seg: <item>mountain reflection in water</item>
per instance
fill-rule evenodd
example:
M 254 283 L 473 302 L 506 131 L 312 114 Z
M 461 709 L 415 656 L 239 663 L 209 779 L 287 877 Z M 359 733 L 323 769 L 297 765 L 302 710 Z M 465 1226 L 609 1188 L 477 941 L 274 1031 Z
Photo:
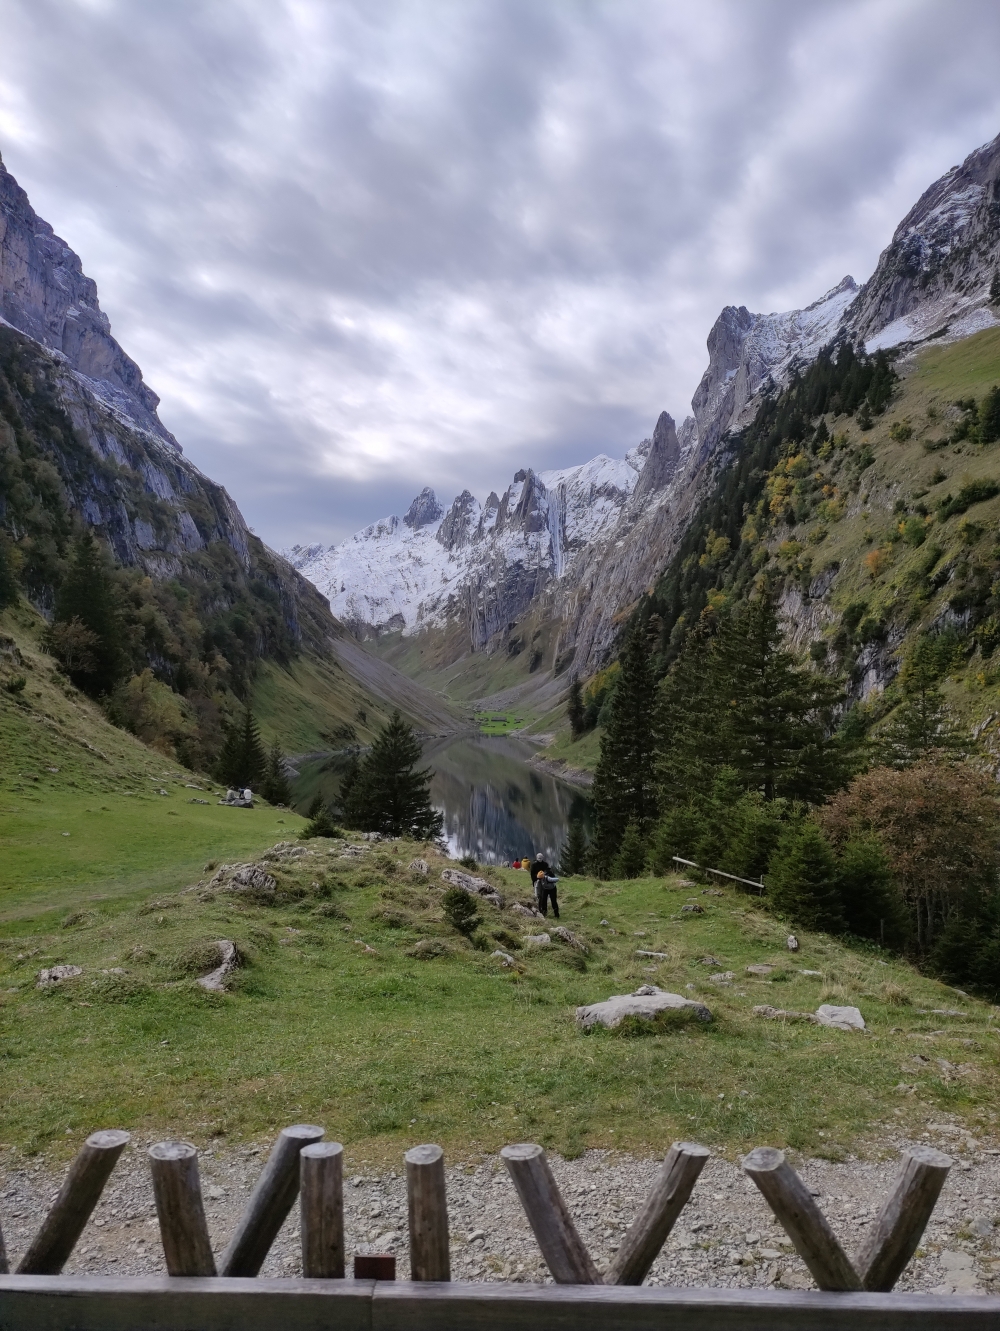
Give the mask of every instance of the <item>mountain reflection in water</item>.
M 485 863 L 503 863 L 540 850 L 556 864 L 571 818 L 582 818 L 589 831 L 590 805 L 584 792 L 530 766 L 528 761 L 535 751 L 534 747 L 514 737 L 466 736 L 430 742 L 424 749 L 424 763 L 435 771 L 430 789 L 433 805 L 444 813 L 444 833 L 453 856 L 469 854 Z

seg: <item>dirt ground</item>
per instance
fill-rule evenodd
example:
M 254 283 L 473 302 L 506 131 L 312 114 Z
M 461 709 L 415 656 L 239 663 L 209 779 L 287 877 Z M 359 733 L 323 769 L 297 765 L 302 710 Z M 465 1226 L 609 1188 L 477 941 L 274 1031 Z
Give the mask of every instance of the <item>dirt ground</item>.
M 811 1279 L 756 1189 L 733 1162 L 713 1156 L 646 1282 L 653 1285 L 811 1288 Z M 947 1151 L 956 1160 L 918 1252 L 897 1288 L 945 1293 L 1000 1292 L 1000 1164 L 1000 1152 L 973 1138 L 960 1126 L 945 1121 L 931 1125 L 920 1141 Z M 550 1279 L 502 1162 L 495 1156 L 449 1167 L 447 1180 L 452 1241 L 452 1278 L 458 1280 L 543 1282 Z M 122 1157 L 66 1269 L 67 1273 L 132 1275 L 161 1273 L 164 1269 L 144 1143 L 134 1139 Z M 594 1150 L 573 1161 L 552 1158 L 553 1169 L 581 1233 L 599 1267 L 609 1262 L 649 1188 L 660 1162 Z M 898 1170 L 898 1157 L 877 1162 L 806 1159 L 797 1166 L 849 1253 L 856 1250 L 877 1214 Z M 356 1250 L 396 1253 L 399 1278 L 408 1278 L 405 1184 L 401 1169 L 380 1175 L 351 1173 L 350 1150 L 345 1153 L 345 1203 L 348 1259 Z M 13 1271 L 61 1181 L 62 1170 L 50 1170 L 43 1159 L 0 1155 L 0 1217 Z M 203 1153 L 199 1162 L 210 1230 L 216 1251 L 222 1250 L 265 1160 L 269 1142 Z M 292 1276 L 300 1273 L 298 1211 L 294 1208 L 273 1247 L 261 1275 Z M 911 1143 L 901 1140 L 885 1143 L 886 1153 L 897 1153 Z

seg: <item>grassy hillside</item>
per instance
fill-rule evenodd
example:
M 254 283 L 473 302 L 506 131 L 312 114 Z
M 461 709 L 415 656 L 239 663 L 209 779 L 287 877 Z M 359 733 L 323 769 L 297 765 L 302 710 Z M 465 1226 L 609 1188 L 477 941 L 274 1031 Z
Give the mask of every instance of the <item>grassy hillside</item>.
M 446 923 L 441 908 L 440 858 L 426 847 L 394 842 L 347 855 L 342 842 L 319 841 L 290 855 L 280 846 L 262 862 L 277 884 L 271 903 L 220 887 L 206 871 L 195 890 L 165 892 L 139 906 L 94 905 L 0 945 L 0 1049 L 13 1076 L 5 1081 L 4 1138 L 29 1149 L 61 1141 L 68 1150 L 97 1124 L 120 1123 L 141 1131 L 235 1140 L 269 1131 L 289 1120 L 318 1121 L 367 1160 L 395 1159 L 402 1143 L 432 1139 L 466 1155 L 528 1138 L 573 1156 L 589 1145 L 655 1152 L 680 1135 L 732 1152 L 763 1141 L 837 1159 L 882 1137 L 887 1126 L 914 1131 L 944 1111 L 960 1116 L 982 1136 L 996 1131 L 997 1051 L 992 1010 L 873 952 L 855 951 L 824 935 L 802 935 L 799 954 L 785 950 L 785 929 L 739 894 L 708 895 L 676 878 L 604 883 L 563 880 L 563 922 L 586 943 L 586 955 L 562 943 L 534 952 L 523 941 L 539 924 L 482 903 L 484 950 L 477 950 Z M 580 1033 L 573 1008 L 650 982 L 708 1003 L 714 1022 L 679 1021 L 640 1033 Z M 822 1001 L 858 1004 L 869 1025 L 863 1035 L 754 1016 L 755 1004 L 810 1012 Z M 193 979 L 212 965 L 210 942 L 220 936 L 236 940 L 245 960 L 228 995 L 205 994 Z M 50 991 L 34 987 L 37 969 L 58 963 L 79 964 L 84 974 Z M 524 875 L 491 869 L 488 874 L 513 897 L 527 894 Z M 415 852 L 432 862 L 428 879 L 406 868 Z M 516 957 L 516 969 L 504 969 L 489 951 L 498 946 Z M 755 962 L 775 965 L 766 978 L 745 971 Z M 730 970 L 733 983 L 709 979 Z M 703 913 L 680 910 L 692 900 Z
M 250 811 L 217 807 L 215 788 L 109 723 L 99 707 L 74 687 L 38 645 L 39 618 L 23 604 L 0 615 L 0 917 L 4 933 L 17 932 L 24 917 L 77 908 L 110 898 L 133 899 L 148 891 L 180 886 L 196 877 L 207 859 L 243 856 L 261 849 L 280 833 L 294 834 L 303 823 L 295 814 L 262 806 Z M 22 691 L 11 694 L 3 687 L 22 675 L 28 681 Z

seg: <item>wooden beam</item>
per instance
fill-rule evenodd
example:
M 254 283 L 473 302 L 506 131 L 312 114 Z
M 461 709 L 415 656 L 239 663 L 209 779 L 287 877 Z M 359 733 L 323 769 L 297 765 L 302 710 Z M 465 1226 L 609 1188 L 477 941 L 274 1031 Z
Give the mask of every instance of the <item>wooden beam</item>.
M 907 1151 L 894 1189 L 856 1259 L 856 1266 L 866 1290 L 890 1292 L 916 1249 L 953 1162 L 949 1156 L 929 1147 L 918 1146 Z
M 294 1125 L 280 1131 L 264 1169 L 243 1211 L 234 1234 L 222 1257 L 219 1266 L 220 1275 L 228 1277 L 257 1275 L 276 1236 L 296 1199 L 300 1180 L 299 1153 L 303 1147 L 321 1139 L 325 1129 L 315 1125 Z
M 112 1129 L 92 1133 L 75 1157 L 60 1191 L 35 1238 L 19 1264 L 18 1273 L 25 1275 L 56 1275 L 61 1271 L 100 1198 L 106 1183 L 124 1147 L 130 1140 L 130 1134 L 124 1130 Z
M 507 1167 L 530 1225 L 554 1280 L 559 1284 L 601 1284 L 601 1277 L 576 1229 L 559 1189 L 542 1146 L 523 1143 L 504 1147 L 500 1153 Z
M 411 1277 L 413 1281 L 449 1281 L 451 1277 L 448 1218 L 443 1149 L 436 1144 L 422 1144 L 405 1152 Z
M 786 1161 L 782 1152 L 774 1148 L 760 1147 L 750 1152 L 743 1160 L 743 1168 L 759 1188 L 821 1290 L 834 1291 L 859 1290 L 862 1284 L 859 1277 L 822 1212 L 796 1172 Z
M 165 1141 L 153 1145 L 148 1151 L 154 1196 L 166 1266 L 169 1275 L 176 1277 L 212 1277 L 217 1273 L 205 1216 L 199 1176 L 197 1150 L 189 1142 Z
M 6 1331 L 193 1331 L 331 1331 L 499 1331 L 712 1331 L 995 1331 L 1000 1322 L 1000 1300 L 997 1296 L 855 1293 L 761 1289 L 700 1289 L 594 1285 L 575 1286 L 480 1283 L 381 1282 L 345 1280 L 64 1277 L 0 1276 L 0 1326 Z
M 0 1226 L 0 1275 L 5 1275 L 9 1273 L 9 1262 L 3 1235 L 2 1226 Z
M 611 1285 L 641 1285 L 657 1257 L 677 1218 L 690 1197 L 694 1185 L 711 1153 L 706 1147 L 688 1142 L 675 1142 L 671 1148 L 640 1213 L 629 1228 L 605 1277 L 605 1283 Z
M 303 1277 L 344 1279 L 345 1270 L 343 1183 L 343 1147 L 340 1143 L 320 1141 L 303 1147 L 299 1155 L 300 1169 L 300 1225 Z

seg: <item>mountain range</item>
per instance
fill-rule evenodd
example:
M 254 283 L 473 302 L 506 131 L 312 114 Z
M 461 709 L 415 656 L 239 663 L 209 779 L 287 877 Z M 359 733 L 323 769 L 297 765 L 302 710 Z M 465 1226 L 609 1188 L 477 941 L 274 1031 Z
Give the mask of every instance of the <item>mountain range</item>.
M 936 181 L 901 221 L 870 279 L 860 286 L 849 276 L 805 309 L 767 315 L 728 305 L 707 336 L 708 365 L 680 429 L 667 412 L 661 413 L 650 436 L 619 460 L 602 455 L 578 466 L 552 471 L 519 470 L 502 497 L 493 493 L 481 501 L 465 489 L 447 508 L 426 488 L 403 517 L 387 516 L 335 546 L 297 545 L 285 553 L 290 563 L 317 586 L 352 632 L 394 659 L 406 660 L 406 639 L 426 640 L 438 665 L 445 667 L 472 652 L 500 658 L 524 654 L 531 674 L 592 673 L 610 660 L 623 619 L 672 558 L 693 514 L 764 399 L 786 385 L 827 346 L 845 340 L 869 354 L 887 350 L 902 358 L 923 346 L 947 344 L 997 325 L 996 282 L 1000 212 L 1000 135 Z

